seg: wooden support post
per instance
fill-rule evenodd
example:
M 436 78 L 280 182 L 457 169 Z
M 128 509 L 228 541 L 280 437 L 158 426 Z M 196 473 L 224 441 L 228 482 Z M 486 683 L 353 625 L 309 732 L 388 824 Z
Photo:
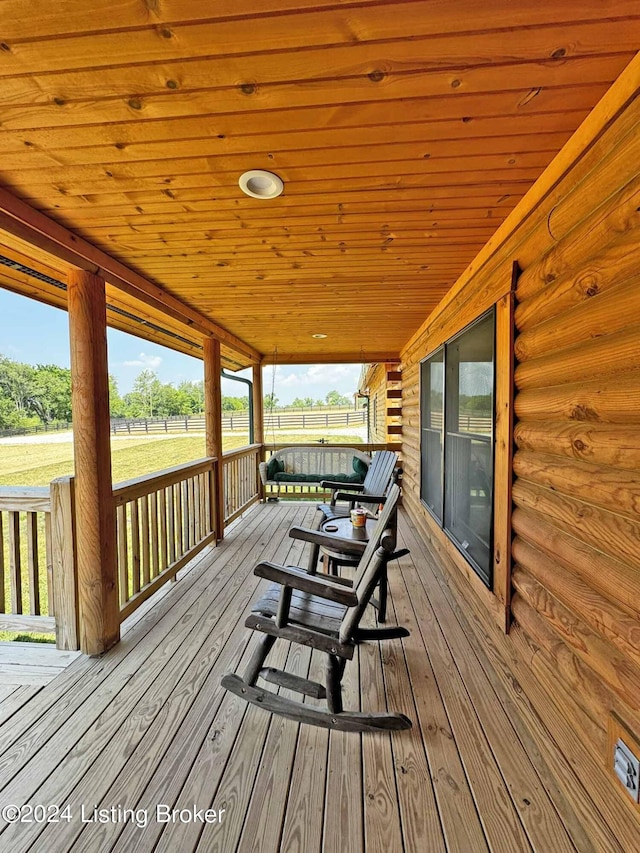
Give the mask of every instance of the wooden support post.
M 105 283 L 101 278 L 82 270 L 72 270 L 68 277 L 68 309 L 69 313 L 74 437 L 76 532 L 80 640 L 81 650 L 86 654 L 97 656 L 119 641 L 120 613 L 118 603 L 116 565 L 116 530 L 112 488 L 107 356 Z
M 254 364 L 252 370 L 253 390 L 252 394 L 253 398 L 254 441 L 256 443 L 264 444 L 263 390 L 262 375 L 262 368 L 260 364 Z
M 215 521 L 216 541 L 221 541 L 224 534 L 224 492 L 222 446 L 222 423 L 220 342 L 213 338 L 204 338 L 204 398 L 206 433 L 206 450 L 207 456 L 217 457 L 218 461 L 216 468 Z
M 264 406 L 263 395 L 262 366 L 254 363 L 252 372 L 253 388 L 253 412 L 254 434 L 254 443 L 258 443 L 264 446 Z M 255 481 L 258 494 L 261 500 L 264 500 L 264 488 L 259 473 L 259 465 L 262 459 L 264 450 L 261 450 L 256 457 L 255 474 Z
M 49 611 L 55 615 L 56 627 L 56 645 L 58 649 L 75 650 L 80 648 L 78 618 L 76 543 L 74 485 L 74 478 L 68 476 L 52 481 L 50 485 L 51 519 L 51 547 L 52 581 L 54 608 Z

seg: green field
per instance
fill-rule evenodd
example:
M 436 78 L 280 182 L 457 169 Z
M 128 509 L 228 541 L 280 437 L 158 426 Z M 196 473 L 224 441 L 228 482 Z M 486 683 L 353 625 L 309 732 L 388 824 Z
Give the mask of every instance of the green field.
M 195 460 L 205 456 L 205 435 L 186 434 L 182 436 L 166 438 L 137 438 L 117 439 L 112 442 L 112 476 L 115 483 Z M 47 485 L 55 478 L 73 474 L 73 447 L 71 442 L 46 444 L 0 444 L 0 485 L 23 486 L 38 486 Z M 309 432 L 293 434 L 283 432 L 276 435 L 278 444 L 312 443 L 327 435 L 320 432 Z M 229 450 L 244 446 L 247 442 L 246 434 L 224 436 L 224 449 Z M 335 436 L 335 443 L 360 443 L 361 439 L 355 435 Z
M 194 460 L 205 456 L 205 437 L 201 434 L 186 434 L 168 438 L 144 437 L 121 439 L 112 441 L 112 467 L 114 483 L 157 471 Z M 0 444 L 0 486 L 46 486 L 53 479 L 73 473 L 73 447 L 71 441 L 60 443 L 16 444 Z M 275 433 L 278 444 L 312 443 L 326 437 L 326 433 L 304 432 L 306 433 Z M 53 642 L 53 637 L 45 635 L 20 635 L 0 630 L 0 641 L 29 639 Z M 246 445 L 247 439 L 246 434 L 224 436 L 225 451 Z M 43 553 L 41 553 L 40 595 L 44 613 L 47 599 L 46 576 Z M 360 443 L 362 439 L 355 435 L 337 435 L 332 438 L 337 443 Z M 28 589 L 26 550 L 25 543 L 22 556 L 23 591 Z M 5 565 L 8 565 L 8 526 L 4 525 Z M 8 571 L 5 576 L 5 601 L 10 602 Z M 41 540 L 44 535 L 44 523 L 42 520 L 39 533 Z M 28 613 L 28 601 L 24 600 L 23 606 Z M 21 542 L 26 543 L 26 536 L 21 536 Z

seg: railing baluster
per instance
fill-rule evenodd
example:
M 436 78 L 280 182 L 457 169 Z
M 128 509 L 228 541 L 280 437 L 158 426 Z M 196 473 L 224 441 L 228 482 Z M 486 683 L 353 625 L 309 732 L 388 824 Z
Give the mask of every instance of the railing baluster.
M 131 544 L 132 542 L 131 553 L 132 591 L 134 594 L 140 590 L 140 539 L 139 520 L 138 501 L 134 500 L 130 504 L 131 534 Z
M 140 500 L 141 528 L 142 550 L 142 587 L 146 586 L 149 583 L 151 576 L 150 543 L 149 538 L 149 501 L 147 495 L 143 495 Z
M 23 614 L 22 603 L 21 557 L 20 544 L 20 519 L 19 512 L 11 511 L 9 514 L 9 554 L 11 601 L 12 612 L 16 614 Z
M 151 516 L 151 543 L 152 565 L 152 577 L 157 577 L 160 572 L 159 561 L 158 521 L 158 509 L 157 492 L 153 491 L 150 496 Z
M 39 563 L 38 538 L 38 520 L 36 512 L 26 512 L 27 539 L 27 552 L 29 584 L 29 595 L 30 611 L 31 615 L 40 615 Z
M 195 534 L 194 544 L 202 538 L 202 526 L 201 522 L 202 518 L 201 493 L 201 475 L 199 474 L 193 478 L 194 498 L 194 512 Z
M 211 468 L 208 473 L 208 482 L 207 486 L 208 500 L 208 525 L 211 532 L 215 532 L 217 538 L 219 538 L 219 533 L 216 529 L 216 505 L 218 498 L 216 491 L 217 475 L 217 466 L 222 464 L 221 459 L 211 465 Z
M 45 537 L 45 557 L 47 585 L 47 615 L 51 616 L 55 615 L 54 583 L 53 578 L 52 530 L 51 523 L 51 512 L 44 513 Z
M 182 552 L 182 487 L 181 483 L 175 483 L 174 488 L 175 516 L 175 536 L 174 534 L 176 557 L 177 559 Z
M 129 599 L 128 568 L 128 553 L 127 522 L 126 503 L 117 507 L 117 527 L 118 549 L 118 573 L 119 595 L 120 605 L 124 604 Z
M 158 493 L 158 498 L 160 522 L 160 570 L 163 571 L 167 568 L 167 518 L 166 495 L 164 487 Z
M 253 445 L 238 451 L 228 451 L 222 457 L 224 492 L 223 500 L 225 525 L 236 518 L 252 504 L 260 499 L 258 464 L 261 459 L 264 450 L 262 445 Z M 285 485 L 281 491 L 289 491 Z
M 190 477 L 187 481 L 187 488 L 189 504 L 189 540 L 188 545 L 190 549 L 196 543 L 196 513 L 195 490 L 195 485 L 194 478 Z
M 169 557 L 171 565 L 176 559 L 175 519 L 175 484 L 172 484 L 168 490 L 168 535 Z
M 182 553 L 189 549 L 189 505 L 188 486 L 187 481 L 182 481 L 182 526 L 183 530 L 182 535 Z
M 5 558 L 4 535 L 4 530 L 3 513 L 0 511 L 0 613 L 6 613 L 5 607 L 6 603 L 5 600 Z

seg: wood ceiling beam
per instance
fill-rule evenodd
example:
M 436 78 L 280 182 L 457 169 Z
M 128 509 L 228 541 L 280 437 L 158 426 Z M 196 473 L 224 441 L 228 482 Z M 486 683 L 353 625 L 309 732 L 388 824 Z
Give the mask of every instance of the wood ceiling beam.
M 105 281 L 121 290 L 175 318 L 205 336 L 212 336 L 249 358 L 253 362 L 260 362 L 262 357 L 259 352 L 236 336 L 185 304 L 145 278 L 114 259 L 107 254 L 31 207 L 0 187 L 0 228 L 9 233 L 36 246 L 78 268 L 102 277 Z

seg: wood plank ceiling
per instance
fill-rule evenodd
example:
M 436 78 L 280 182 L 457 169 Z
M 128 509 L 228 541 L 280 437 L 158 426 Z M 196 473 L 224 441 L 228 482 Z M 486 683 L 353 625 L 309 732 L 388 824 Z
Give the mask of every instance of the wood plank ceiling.
M 212 319 L 268 357 L 277 349 L 279 362 L 385 360 L 398 352 L 626 65 L 640 44 L 640 5 L 637 0 L 417 0 L 406 2 L 255 0 L 245 6 L 231 0 L 117 0 L 101 8 L 86 0 L 34 4 L 31 0 L 0 0 L 0 184 Z M 273 170 L 286 182 L 284 195 L 271 201 L 248 199 L 237 187 L 238 176 L 247 169 Z M 55 278 L 66 266 L 0 235 L 0 254 L 26 260 Z M 0 266 L 0 283 L 63 302 L 63 292 Z M 183 329 L 185 344 L 147 329 L 146 335 L 190 352 L 199 337 Z

